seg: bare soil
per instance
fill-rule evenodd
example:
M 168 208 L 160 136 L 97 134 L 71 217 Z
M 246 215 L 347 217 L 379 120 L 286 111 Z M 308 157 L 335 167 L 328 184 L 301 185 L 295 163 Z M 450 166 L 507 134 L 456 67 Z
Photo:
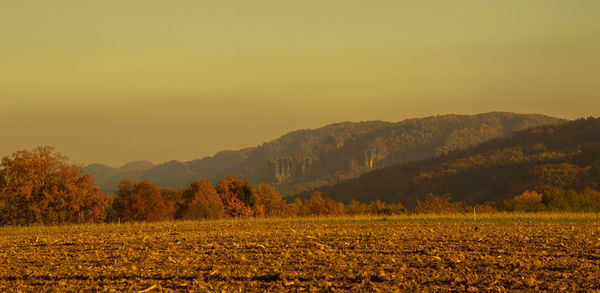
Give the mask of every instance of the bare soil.
M 589 224 L 541 223 L 447 223 L 363 222 L 195 222 L 119 225 L 104 225 L 0 229 L 0 292 L 76 291 L 161 292 L 251 291 L 351 291 L 355 292 L 392 291 L 526 291 L 587 291 L 600 289 L 600 234 L 596 225 Z

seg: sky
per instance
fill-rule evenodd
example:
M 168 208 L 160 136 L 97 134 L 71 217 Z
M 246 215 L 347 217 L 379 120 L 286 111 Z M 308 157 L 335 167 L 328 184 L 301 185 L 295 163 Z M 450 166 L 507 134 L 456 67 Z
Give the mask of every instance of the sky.
M 68 0 L 2 0 L 0 7 L 0 156 L 49 144 L 78 164 L 101 163 L 116 167 L 134 160 L 147 160 L 157 163 L 173 160 L 186 161 L 210 155 L 222 150 L 255 146 L 297 129 L 314 128 L 341 121 L 385 120 L 392 121 L 449 113 L 468 114 L 496 111 L 546 114 L 570 119 L 600 115 L 600 0 L 497 1 L 307 0 L 200 1 L 114 0 L 92 1 Z

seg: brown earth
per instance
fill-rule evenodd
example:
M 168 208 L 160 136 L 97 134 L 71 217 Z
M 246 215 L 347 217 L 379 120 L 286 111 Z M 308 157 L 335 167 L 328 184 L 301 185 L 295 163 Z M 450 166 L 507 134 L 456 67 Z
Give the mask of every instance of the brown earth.
M 177 223 L 21 228 L 0 228 L 0 291 L 38 292 L 43 291 L 141 291 L 150 292 L 173 291 L 351 291 L 355 292 L 384 291 L 540 291 L 587 291 L 600 289 L 600 234 L 597 226 L 589 224 L 525 223 L 443 223 L 368 222 L 266 222 Z

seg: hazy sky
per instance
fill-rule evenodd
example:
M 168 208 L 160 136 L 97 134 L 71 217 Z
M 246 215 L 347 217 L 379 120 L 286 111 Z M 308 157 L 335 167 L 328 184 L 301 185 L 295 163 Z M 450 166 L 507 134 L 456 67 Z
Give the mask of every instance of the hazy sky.
M 0 9 L 0 156 L 41 145 L 53 145 L 77 164 L 98 162 L 118 166 L 128 161 L 144 159 L 159 163 L 172 159 L 188 160 L 214 154 L 220 150 L 255 146 L 298 128 L 312 128 L 339 121 L 382 120 L 392 121 L 438 114 L 507 111 L 548 114 L 568 118 L 600 115 L 600 0 L 522 1 L 427 1 L 277 0 L 159 1 L 1 0 Z

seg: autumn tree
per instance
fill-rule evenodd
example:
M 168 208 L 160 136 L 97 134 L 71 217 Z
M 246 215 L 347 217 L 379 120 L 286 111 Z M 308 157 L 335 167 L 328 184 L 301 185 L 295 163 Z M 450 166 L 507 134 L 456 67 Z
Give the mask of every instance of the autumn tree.
M 184 204 L 183 191 L 175 188 L 168 188 L 166 189 L 161 189 L 161 197 L 166 201 L 169 206 L 173 206 L 175 212 L 174 217 L 177 217 L 177 211 L 179 211 L 183 205 Z
M 288 214 L 293 217 L 301 217 L 310 215 L 310 211 L 303 201 L 299 198 L 295 198 L 293 202 L 288 205 Z
M 244 179 L 238 178 L 229 174 L 221 180 L 216 186 L 215 188 L 220 197 L 227 215 L 236 218 L 245 218 L 252 217 L 254 213 L 253 209 L 256 203 L 256 199 L 253 193 L 252 183 Z
M 321 192 L 317 191 L 313 191 L 310 198 L 304 203 L 312 215 L 343 215 L 344 207 L 328 197 L 323 197 Z
M 156 221 L 173 219 L 174 209 L 174 204 L 163 197 L 159 188 L 145 180 L 137 183 L 124 179 L 119 184 L 117 194 L 113 205 L 119 218 L 124 221 Z
M 100 192 L 90 174 L 82 175 L 79 166 L 67 164 L 68 159 L 50 147 L 39 147 L 31 151 L 25 150 L 16 152 L 9 156 L 3 157 L 0 166 L 0 224 L 27 224 L 38 223 L 51 224 L 68 222 L 72 223 L 99 222 L 106 218 L 106 209 L 110 203 L 110 198 Z
M 534 191 L 525 191 L 519 195 L 514 197 L 513 199 L 504 201 L 504 207 L 509 211 L 537 212 L 545 210 L 546 207 L 542 201 L 542 194 Z
M 391 204 L 386 203 L 379 200 L 374 200 L 376 201 L 371 201 L 368 206 L 368 212 L 369 214 L 380 215 L 387 215 L 400 214 L 404 212 L 404 207 L 401 203 Z
M 208 180 L 199 180 L 194 182 L 187 188 L 183 192 L 183 203 L 178 213 L 182 219 L 217 219 L 225 216 L 225 211 L 220 197 L 216 190 L 213 188 Z
M 350 203 L 344 206 L 344 213 L 347 215 L 364 215 L 369 213 L 369 205 L 365 203 L 360 202 L 353 199 L 352 199 Z
M 600 202 L 600 192 L 596 190 L 589 187 L 586 187 L 582 193 L 594 199 L 595 201 Z
M 542 195 L 542 201 L 548 211 L 569 211 L 573 212 L 578 211 L 597 211 L 598 207 L 598 203 L 595 192 L 591 189 L 586 189 L 583 193 L 579 193 L 572 189 L 566 190 L 556 187 L 547 186 L 542 188 L 540 192 Z
M 478 204 L 467 207 L 466 208 L 467 211 L 473 211 L 477 214 L 489 214 L 498 212 L 498 209 L 496 204 L 492 202 L 488 202 L 483 204 Z
M 272 187 L 265 183 L 261 183 L 258 188 L 254 189 L 254 194 L 256 198 L 256 203 L 255 207 L 254 212 L 256 216 L 276 217 L 280 217 L 288 215 L 287 204 L 282 195 L 279 193 Z

